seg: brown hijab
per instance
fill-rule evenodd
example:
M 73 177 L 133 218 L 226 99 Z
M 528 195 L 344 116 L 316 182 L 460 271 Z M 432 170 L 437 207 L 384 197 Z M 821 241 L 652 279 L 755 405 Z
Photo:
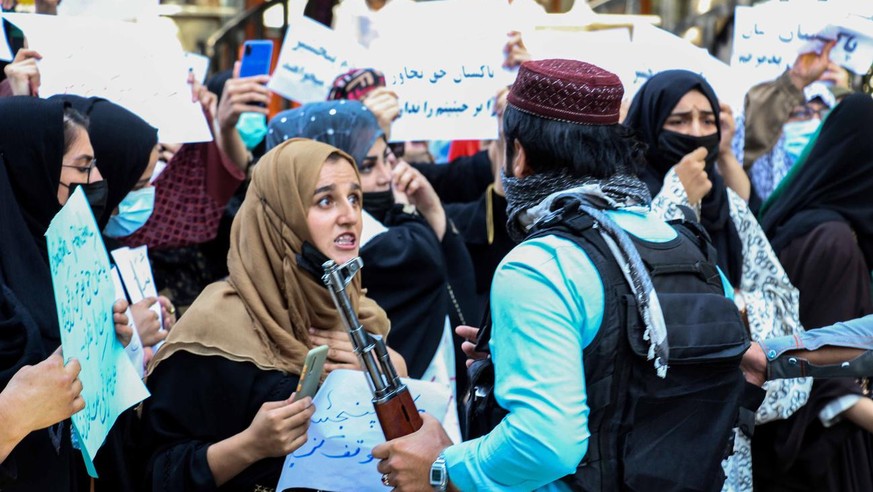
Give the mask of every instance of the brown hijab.
M 200 295 L 171 332 L 166 342 L 150 365 L 149 372 L 178 350 L 206 356 L 216 355 L 235 361 L 250 362 L 265 370 L 277 369 L 298 375 L 308 351 L 312 346 L 308 334 L 309 327 L 341 331 L 345 329 L 325 286 L 296 263 L 304 242 L 312 242 L 306 218 L 323 163 L 335 152 L 350 161 L 357 172 L 354 160 L 345 153 L 329 145 L 305 139 L 291 139 L 276 147 L 261 158 L 255 169 L 247 195 L 233 223 L 228 261 L 229 280 L 210 284 Z M 369 332 L 386 335 L 390 325 L 384 311 L 362 293 L 360 276 L 356 276 L 347 289 L 361 322 Z

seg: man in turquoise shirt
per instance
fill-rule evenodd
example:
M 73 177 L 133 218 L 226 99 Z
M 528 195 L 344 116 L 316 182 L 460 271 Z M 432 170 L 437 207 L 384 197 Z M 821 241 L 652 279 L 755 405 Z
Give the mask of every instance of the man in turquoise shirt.
M 495 272 L 491 295 L 493 334 L 489 345 L 494 365 L 496 402 L 509 413 L 488 435 L 453 446 L 436 420 L 425 415 L 422 430 L 373 449 L 385 485 L 400 490 L 571 490 L 559 479 L 574 472 L 587 451 L 589 411 L 582 352 L 595 339 L 604 317 L 605 296 L 602 278 L 588 254 L 574 242 L 553 234 L 525 241 L 509 253 Z M 606 241 L 616 248 L 616 261 L 630 273 L 629 282 L 639 303 L 656 372 L 665 373 L 667 345 L 663 316 L 647 275 L 632 274 L 643 267 L 628 235 L 656 244 L 675 240 L 677 231 L 650 213 L 648 192 L 634 174 L 643 152 L 628 130 L 617 123 L 623 89 L 616 75 L 579 61 L 548 60 L 524 63 L 509 95 L 504 120 L 507 159 L 503 179 L 508 203 L 509 233 L 520 242 L 532 226 L 551 211 L 553 201 L 564 192 L 578 193 L 595 206 Z

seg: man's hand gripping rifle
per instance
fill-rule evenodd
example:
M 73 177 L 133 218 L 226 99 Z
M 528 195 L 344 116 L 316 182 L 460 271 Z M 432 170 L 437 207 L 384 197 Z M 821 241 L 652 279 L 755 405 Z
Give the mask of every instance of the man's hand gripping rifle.
M 401 381 L 390 359 L 386 345 L 381 336 L 367 333 L 359 321 L 350 301 L 346 288 L 354 276 L 363 266 L 362 260 L 358 257 L 338 266 L 332 259 L 323 264 L 324 274 L 322 278 L 349 333 L 355 352 L 359 358 L 373 395 L 372 401 L 385 437 L 390 440 L 410 434 L 422 427 L 422 420 L 407 388 Z

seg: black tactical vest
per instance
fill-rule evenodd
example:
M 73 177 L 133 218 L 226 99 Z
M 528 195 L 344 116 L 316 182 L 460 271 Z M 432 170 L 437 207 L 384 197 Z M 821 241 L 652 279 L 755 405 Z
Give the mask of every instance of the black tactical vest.
M 591 217 L 568 208 L 545 219 L 527 239 L 554 234 L 574 241 L 589 255 L 601 277 L 605 291 L 604 315 L 598 334 L 582 354 L 589 409 L 588 426 L 590 434 L 587 453 L 574 474 L 563 479 L 576 491 L 719 491 L 725 479 L 720 463 L 732 450 L 733 429 L 737 424 L 741 397 L 746 385 L 738 364 L 751 341 L 734 303 L 725 297 L 722 281 L 715 265 L 715 253 L 703 228 L 695 223 L 676 221 L 670 223 L 679 235 L 675 239 L 660 244 L 631 237 L 650 274 L 665 316 L 670 352 L 666 379 L 657 377 L 652 360 L 648 360 L 649 342 L 643 340 L 644 327 L 630 288 Z M 487 359 L 471 367 L 471 390 L 468 403 L 468 439 L 484 435 L 502 419 L 506 412 L 493 399 L 493 367 Z M 490 337 L 490 326 L 486 326 L 484 337 Z

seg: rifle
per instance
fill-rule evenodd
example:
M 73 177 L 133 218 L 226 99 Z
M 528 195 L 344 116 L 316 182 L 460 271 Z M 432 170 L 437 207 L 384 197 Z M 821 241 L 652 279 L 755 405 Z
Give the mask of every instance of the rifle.
M 334 303 L 349 333 L 354 350 L 360 360 L 373 395 L 372 401 L 381 427 L 387 440 L 392 440 L 412 433 L 420 428 L 423 422 L 407 388 L 401 381 L 390 359 L 386 345 L 381 336 L 368 333 L 358 319 L 346 291 L 347 286 L 362 267 L 363 263 L 359 256 L 341 265 L 331 260 L 323 263 L 324 274 L 322 280 L 329 290 Z

